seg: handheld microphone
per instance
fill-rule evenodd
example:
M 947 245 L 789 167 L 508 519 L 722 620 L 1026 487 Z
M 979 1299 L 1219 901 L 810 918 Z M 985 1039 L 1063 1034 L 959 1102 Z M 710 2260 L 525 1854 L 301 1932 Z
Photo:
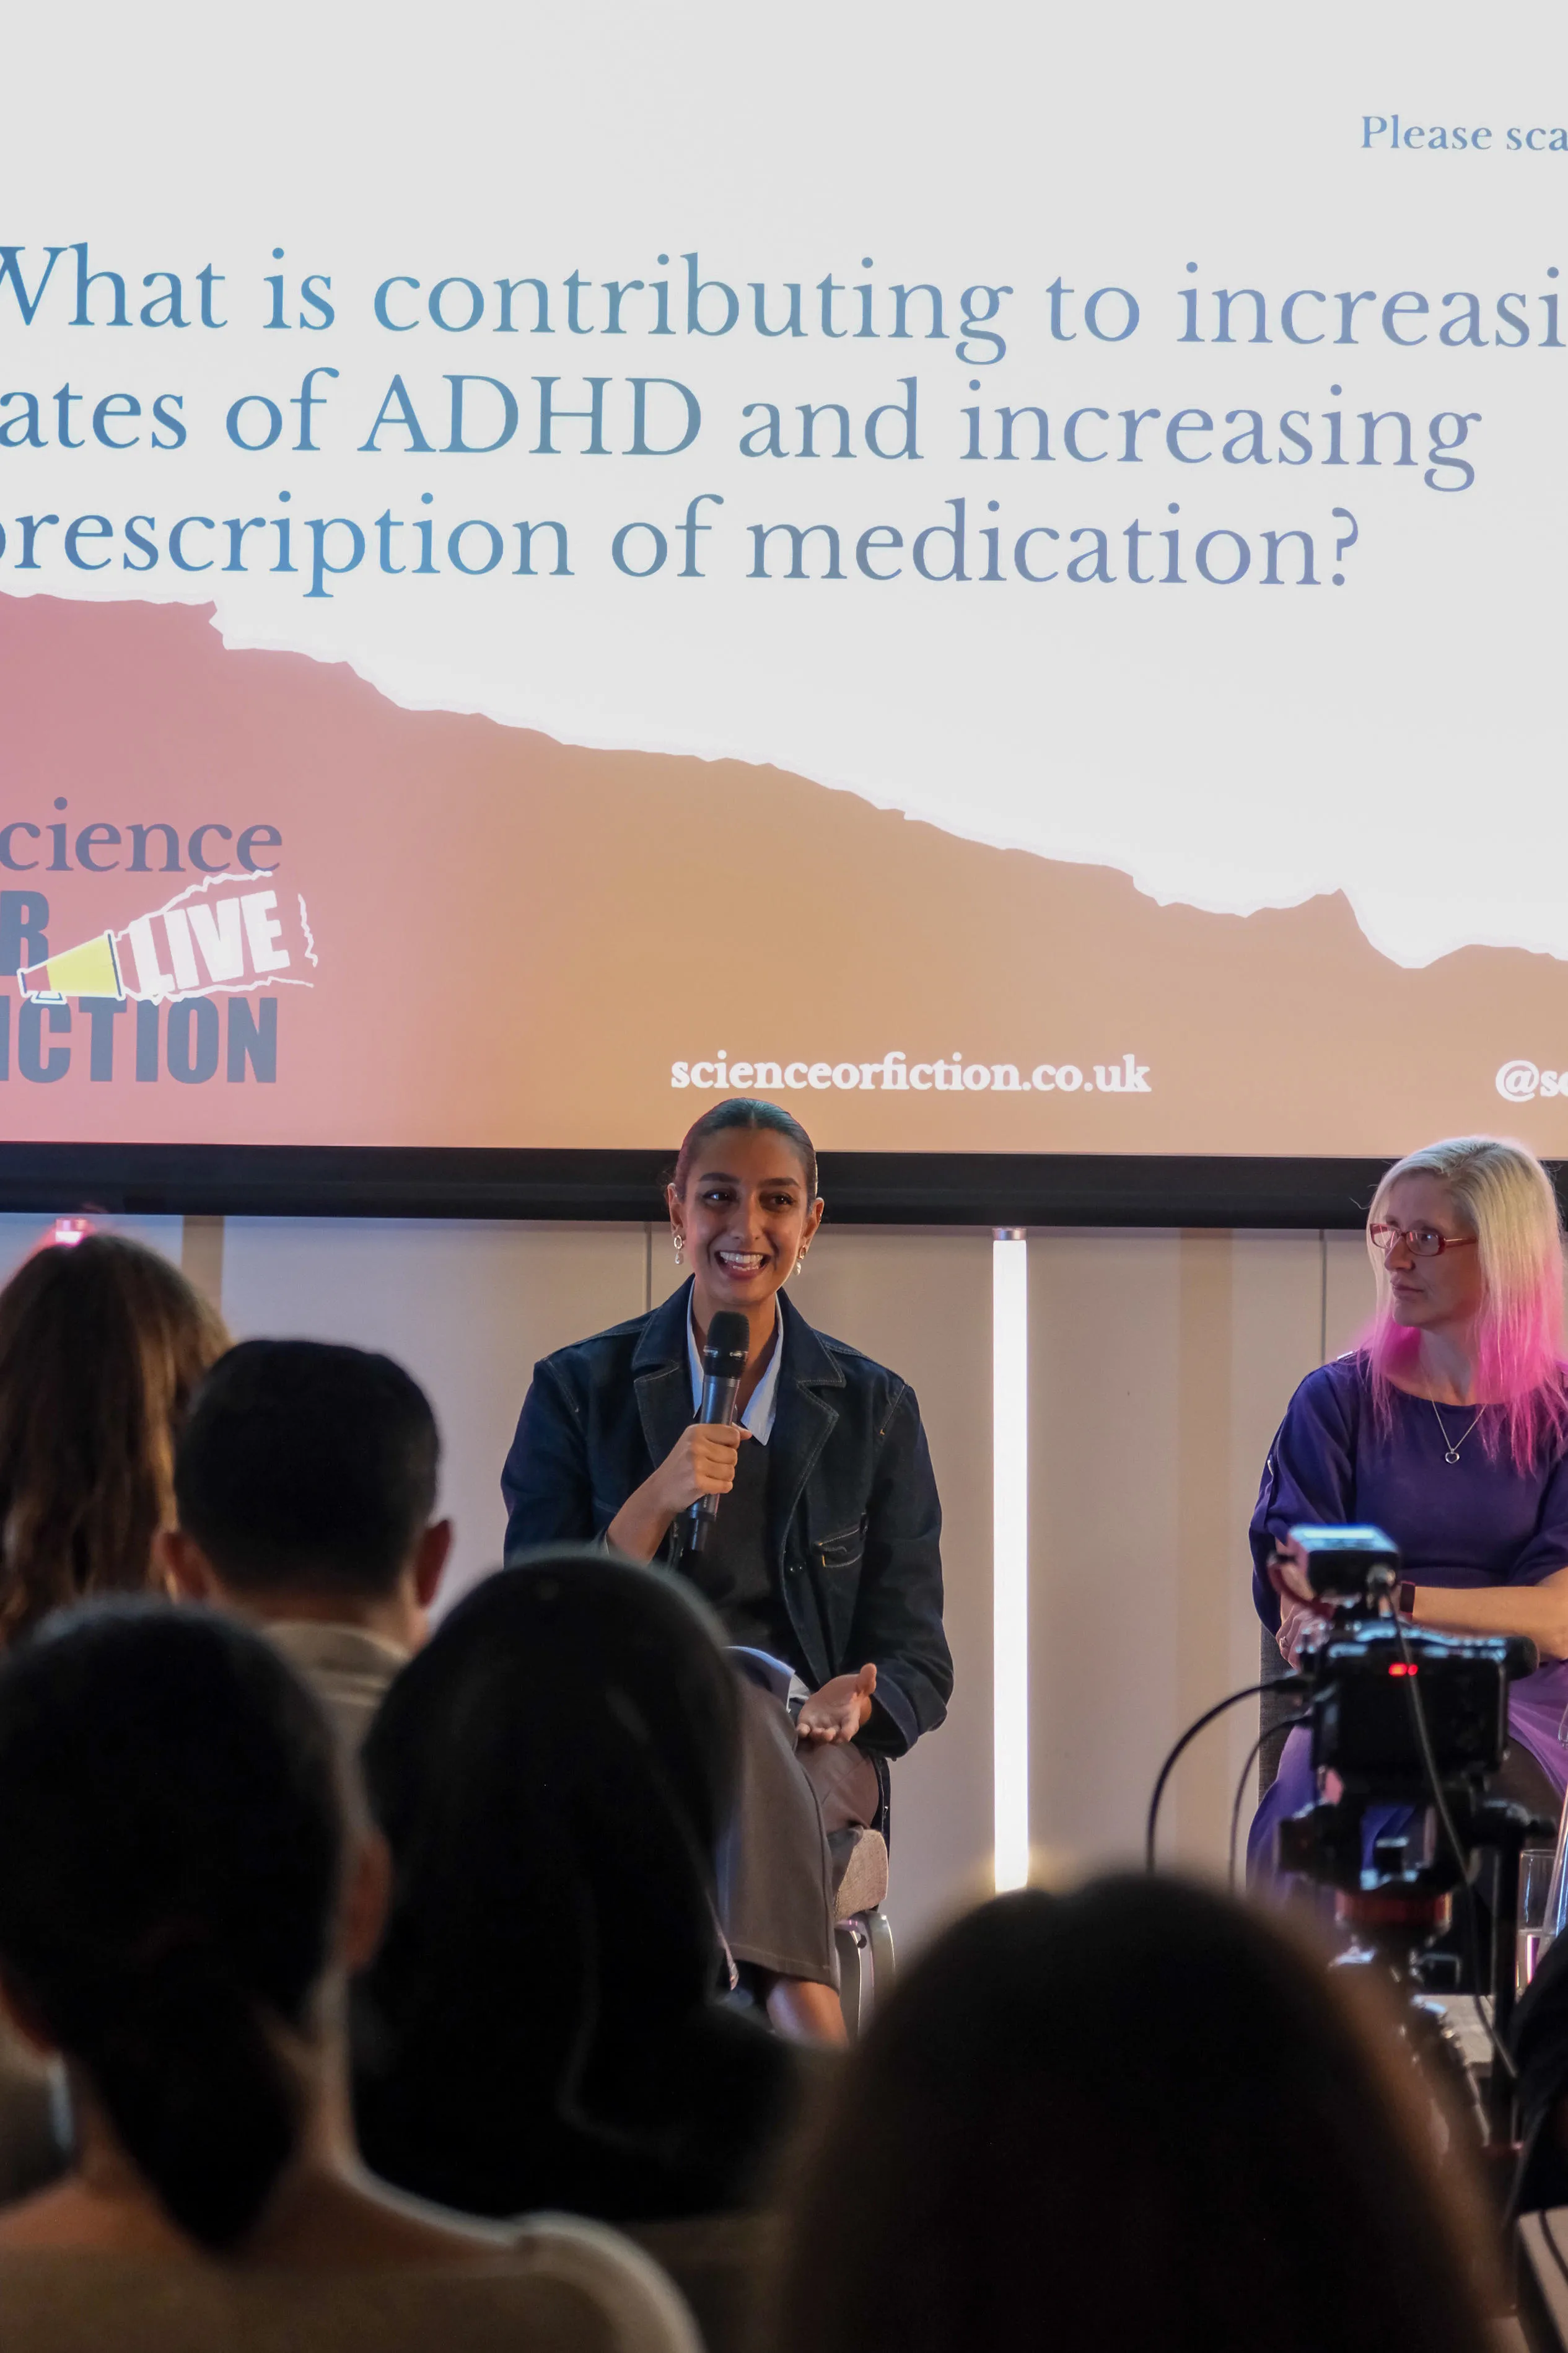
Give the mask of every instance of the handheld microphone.
M 703 1353 L 703 1380 L 697 1420 L 703 1425 L 723 1424 L 733 1420 L 736 1398 L 748 1356 L 750 1334 L 747 1318 L 737 1311 L 720 1311 L 711 1319 Z M 688 1556 L 702 1552 L 721 1500 L 717 1494 L 702 1494 L 681 1516 L 681 1551 Z

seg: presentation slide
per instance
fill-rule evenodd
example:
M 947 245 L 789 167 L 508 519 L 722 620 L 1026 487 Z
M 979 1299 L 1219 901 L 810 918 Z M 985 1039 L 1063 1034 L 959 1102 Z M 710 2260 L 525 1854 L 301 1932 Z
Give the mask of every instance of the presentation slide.
M 726 1093 L 775 1098 L 832 1150 L 1381 1155 L 1443 1133 L 1495 1128 L 1568 1154 L 1568 809 L 1560 533 L 1568 519 L 1568 25 L 1542 0 L 1495 10 L 1322 0 L 1310 18 L 1229 0 L 1069 9 L 1047 0 L 739 11 L 716 0 L 448 0 L 446 7 L 127 10 L 92 0 L 8 24 L 0 257 L 0 1139 L 49 1142 L 653 1148 Z

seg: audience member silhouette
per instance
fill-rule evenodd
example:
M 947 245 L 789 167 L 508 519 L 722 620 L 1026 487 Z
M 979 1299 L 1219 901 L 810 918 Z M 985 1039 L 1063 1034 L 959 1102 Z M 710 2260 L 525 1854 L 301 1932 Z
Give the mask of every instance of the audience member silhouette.
M 314 1341 L 258 1339 L 241 1343 L 222 1358 L 198 1390 L 180 1438 L 174 1469 L 179 1525 L 160 1538 L 161 1554 L 179 1588 L 190 1598 L 219 1602 L 260 1623 L 325 1703 L 351 1748 L 357 1748 L 389 1683 L 427 1634 L 426 1616 L 451 1545 L 451 1524 L 435 1517 L 440 1445 L 428 1399 L 408 1373 L 385 1356 Z
M 89 1594 L 159 1588 L 164 1580 L 155 1558 L 155 1533 L 172 1514 L 171 1471 L 174 1437 L 196 1382 L 228 1343 L 220 1319 L 178 1270 L 158 1254 L 121 1237 L 92 1235 L 73 1245 L 49 1245 L 31 1254 L 0 1291 L 0 1650 L 26 1637 L 48 1611 Z M 0 2016 L 0 2197 L 15 2198 L 58 2176 L 66 2161 L 47 2071 Z
M 122 1237 L 95 1233 L 72 1245 L 52 1245 L 32 1254 L 0 1291 L 0 1644 L 14 1642 L 53 1609 L 90 1596 L 163 1587 L 153 1552 L 157 1534 L 174 1516 L 172 1479 L 174 1440 L 194 1390 L 229 1342 L 219 1315 L 176 1268 L 159 1254 Z
M 365 1958 L 380 1926 L 387 1869 L 382 1841 L 349 1819 L 339 1741 L 320 1705 L 268 1641 L 222 1613 L 121 1601 L 67 1613 L 0 1663 L 0 1994 L 25 2031 L 65 2057 L 76 2116 L 77 2159 L 68 2179 L 0 2215 L 0 2290 L 8 2353 L 26 2353 L 18 2315 L 91 2297 L 96 2259 L 120 2258 L 95 2276 L 112 2286 L 89 2341 L 110 2348 L 131 2338 L 124 2261 L 153 2259 L 154 2279 L 183 2260 L 198 2311 L 213 2280 L 228 2274 L 398 2272 L 413 2279 L 512 2266 L 514 2341 L 527 2346 L 534 2287 L 556 2283 L 581 2307 L 566 2341 L 651 2353 L 691 2353 L 689 2323 L 672 2291 L 615 2234 L 547 2226 L 510 2234 L 393 2196 L 362 2171 L 348 2125 L 343 1975 Z M 546 2293 L 545 2337 L 556 2344 L 562 2315 Z
M 395 1895 L 385 1942 L 357 1989 L 356 2109 L 363 2147 L 378 2172 L 415 2191 L 486 2215 L 541 2205 L 618 2220 L 697 2215 L 753 2201 L 807 2060 L 716 2000 L 722 1951 L 713 1907 L 714 1856 L 736 1772 L 738 1703 L 733 1674 L 703 1605 L 665 1575 L 586 1547 L 564 1547 L 492 1576 L 460 1604 L 390 1689 L 363 1753 L 371 1803 L 394 1852 Z
M 777 2353 L 950 2353 L 958 2348 L 1047 2345 L 1062 2353 L 1479 2353 L 1484 2340 L 1470 2260 L 1479 2238 L 1455 2180 L 1463 2156 L 1452 2148 L 1440 2184 L 1413 2110 L 1414 2076 L 1396 2073 L 1330 1973 L 1270 1923 L 1220 1896 L 1178 1882 L 1123 1877 L 1060 1899 L 1032 1891 L 1002 1897 L 951 1927 L 900 1984 L 843 2072 L 788 2200 L 781 2283 L 769 2335 Z

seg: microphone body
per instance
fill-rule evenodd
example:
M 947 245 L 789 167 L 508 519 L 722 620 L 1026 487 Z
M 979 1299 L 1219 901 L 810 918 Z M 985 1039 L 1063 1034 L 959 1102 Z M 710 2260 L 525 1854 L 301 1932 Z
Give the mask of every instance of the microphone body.
M 721 1311 L 712 1318 L 703 1352 L 703 1378 L 697 1421 L 706 1426 L 733 1421 L 737 1394 L 749 1353 L 750 1333 L 746 1317 L 735 1311 Z M 701 1553 L 716 1516 L 721 1497 L 705 1493 L 681 1514 L 679 1549 L 687 1556 Z

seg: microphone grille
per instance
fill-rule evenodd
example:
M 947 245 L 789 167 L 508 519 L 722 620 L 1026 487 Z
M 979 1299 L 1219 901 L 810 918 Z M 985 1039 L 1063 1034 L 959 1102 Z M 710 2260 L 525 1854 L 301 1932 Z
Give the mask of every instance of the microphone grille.
M 716 1359 L 738 1359 L 742 1366 L 749 1350 L 750 1332 L 747 1318 L 738 1311 L 721 1311 L 712 1317 L 707 1335 L 704 1353 L 705 1364 Z

